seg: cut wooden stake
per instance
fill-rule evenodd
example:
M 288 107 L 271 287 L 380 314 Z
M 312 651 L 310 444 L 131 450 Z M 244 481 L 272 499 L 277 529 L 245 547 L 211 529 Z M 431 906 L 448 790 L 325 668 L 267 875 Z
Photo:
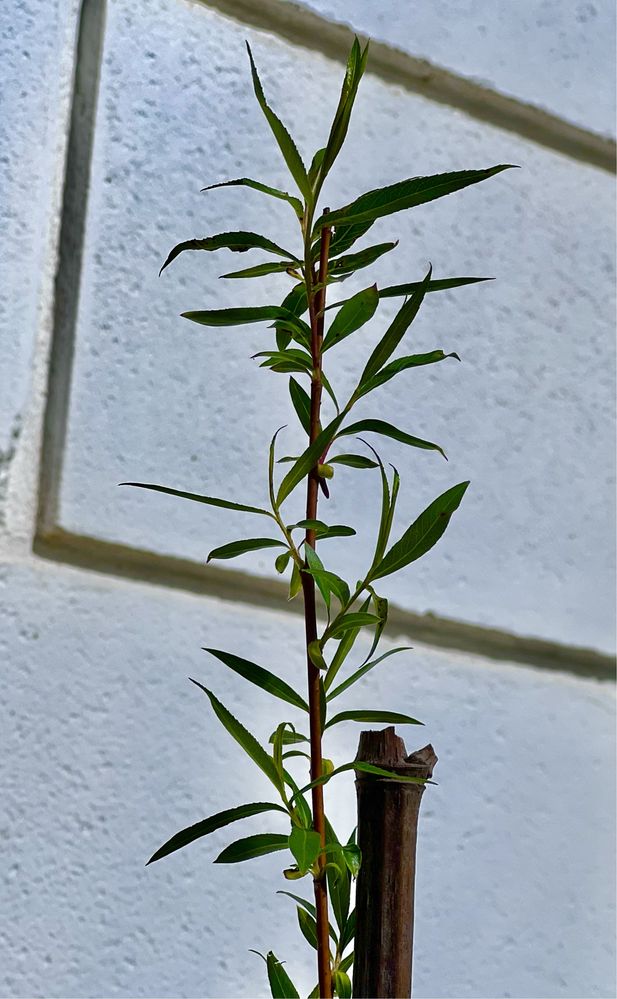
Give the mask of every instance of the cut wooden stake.
M 356 784 L 358 809 L 358 843 L 362 856 L 356 894 L 356 928 L 354 954 L 353 995 L 358 999 L 378 996 L 382 999 L 409 999 L 411 992 L 415 870 L 418 815 L 424 786 L 357 772 Z M 360 737 L 357 759 L 408 776 L 430 778 L 438 758 L 430 745 L 408 756 L 403 741 L 391 726 L 381 731 L 364 731 Z

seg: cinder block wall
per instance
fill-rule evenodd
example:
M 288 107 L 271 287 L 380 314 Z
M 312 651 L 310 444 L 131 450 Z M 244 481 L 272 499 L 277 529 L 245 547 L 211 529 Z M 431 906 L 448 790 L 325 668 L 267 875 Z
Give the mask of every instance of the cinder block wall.
M 237 826 L 145 870 L 144 859 L 174 831 L 210 813 L 269 793 L 185 678 L 208 680 L 228 707 L 265 740 L 279 714 L 269 700 L 208 660 L 200 646 L 225 647 L 298 681 L 303 673 L 301 619 L 281 600 L 270 559 L 257 554 L 232 568 L 204 568 L 207 550 L 253 529 L 247 518 L 115 487 L 124 478 L 151 481 L 258 502 L 263 499 L 265 446 L 274 428 L 292 420 L 285 383 L 248 360 L 265 343 L 263 328 L 201 332 L 178 317 L 186 309 L 280 301 L 285 283 L 218 282 L 230 259 L 194 253 L 157 278 L 160 263 L 174 242 L 238 227 L 295 240 L 286 212 L 241 189 L 198 194 L 206 184 L 247 174 L 286 187 L 286 173 L 251 93 L 243 39 L 252 44 L 265 88 L 307 157 L 322 143 L 332 114 L 352 27 L 375 42 L 347 146 L 326 192 L 330 206 L 405 176 L 512 162 L 523 168 L 376 226 L 374 234 L 401 242 L 373 271 L 381 285 L 418 279 L 432 260 L 435 275 L 486 274 L 496 282 L 429 297 L 413 329 L 414 348 L 456 350 L 463 360 L 401 378 L 364 410 L 444 445 L 450 461 L 388 443 L 380 449 L 401 471 L 400 523 L 405 526 L 440 491 L 468 476 L 473 485 L 441 545 L 383 589 L 395 607 L 388 643 L 413 645 L 415 651 L 369 676 L 355 704 L 401 707 L 424 720 L 425 730 L 404 732 L 410 749 L 429 739 L 439 752 L 438 785 L 424 796 L 420 845 L 414 982 L 417 997 L 614 997 L 614 263 L 614 11 L 611 3 L 495 3 L 250 0 L 62 0 L 5 0 L 0 10 L 0 209 L 1 217 L 0 564 L 3 888 L 0 904 L 0 994 L 12 997 L 254 996 L 266 994 L 262 963 L 247 948 L 276 949 L 306 993 L 314 986 L 312 964 L 286 899 L 276 896 L 281 858 L 264 858 L 241 869 L 209 866 Z M 332 565 L 359 573 L 379 497 L 371 474 L 341 469 L 328 516 L 357 526 L 354 544 L 330 542 Z M 350 831 L 354 823 L 354 785 L 342 782 L 328 797 L 333 822 Z M 340 763 L 354 755 L 358 728 L 341 725 L 327 752 Z M 333 371 L 343 393 L 357 367 L 351 342 Z M 300 439 L 289 429 L 284 444 L 291 454 Z M 384 301 L 380 325 L 394 313 Z M 267 829 L 256 817 L 245 830 Z

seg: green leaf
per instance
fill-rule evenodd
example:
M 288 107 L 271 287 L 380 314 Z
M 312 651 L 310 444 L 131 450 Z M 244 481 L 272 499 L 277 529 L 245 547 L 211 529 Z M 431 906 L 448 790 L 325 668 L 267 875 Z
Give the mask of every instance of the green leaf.
M 261 363 L 260 367 L 273 367 L 288 363 L 295 363 L 295 370 L 311 372 L 313 367 L 311 357 L 303 351 L 295 348 L 288 348 L 284 351 L 261 351 L 251 356 L 257 358 L 265 357 L 267 359 Z
M 332 778 L 350 770 L 355 770 L 372 774 L 376 776 L 383 776 L 406 783 L 425 784 L 435 782 L 421 778 L 401 775 L 395 772 L 367 763 L 356 760 L 335 768 L 335 769 L 327 774 L 322 774 L 322 776 L 312 781 L 300 789 L 298 793 L 302 794 L 318 785 L 322 785 L 329 782 Z
M 375 376 L 393 353 L 416 316 L 425 295 L 427 286 L 432 272 L 432 267 L 430 267 L 421 287 L 401 308 L 384 335 L 373 351 L 368 360 L 360 379 L 358 389 Z M 343 310 L 342 308 L 336 317 L 338 318 Z
M 423 723 L 405 714 L 397 712 L 377 710 L 349 710 L 336 715 L 327 722 L 325 728 L 329 728 L 336 724 L 346 721 L 367 722 L 365 723 L 380 722 L 394 724 L 401 723 L 421 725 Z
M 271 990 L 272 999 L 299 999 L 299 994 L 280 961 L 276 957 L 270 950 L 267 955 L 266 962 L 269 982 Z
M 192 682 L 202 690 L 208 697 L 215 713 L 221 723 L 229 733 L 270 780 L 277 789 L 281 790 L 281 781 L 272 759 L 258 741 L 228 710 L 209 689 L 191 677 Z
M 357 878 L 361 865 L 361 852 L 358 846 L 353 844 L 342 847 L 342 853 L 347 867 L 353 878 Z
M 355 536 L 357 532 L 351 527 L 344 525 L 331 525 L 324 531 L 318 534 L 319 539 L 322 540 L 333 537 L 346 537 Z
M 278 306 L 261 306 L 263 307 L 189 311 L 181 314 L 182 317 L 202 325 L 214 327 L 237 326 L 272 320 L 278 320 L 284 322 L 285 326 L 298 331 L 303 337 L 309 327 L 288 310 Z
M 300 220 L 303 216 L 304 208 L 302 202 L 297 198 L 284 191 L 265 185 L 260 182 L 247 178 L 241 178 L 218 183 L 205 187 L 200 191 L 203 192 L 223 187 L 238 186 L 248 187 L 276 198 L 288 202 L 292 207 Z
M 454 352 L 446 354 L 441 350 L 436 350 L 431 352 L 398 358 L 384 367 L 372 378 L 360 386 L 356 393 L 358 398 L 362 397 L 388 381 L 400 372 L 411 367 L 416 367 L 439 362 L 451 357 L 460 361 L 460 357 Z
M 260 687 L 267 692 L 296 707 L 308 712 L 308 704 L 294 689 L 278 676 L 250 661 L 227 652 L 211 648 L 205 648 L 202 650 L 208 652 L 239 675 Z
M 329 260 L 346 251 L 372 227 L 374 222 L 370 221 L 359 224 L 351 225 L 336 225 L 332 235 L 329 252 Z M 319 244 L 319 240 L 317 240 L 317 247 Z
M 207 560 L 208 564 L 212 559 L 231 559 L 248 552 L 265 548 L 280 547 L 286 547 L 284 542 L 278 540 L 267 538 L 253 538 L 232 542 L 214 549 L 208 554 Z
M 315 639 L 308 644 L 307 649 L 308 656 L 312 664 L 318 668 L 323 670 L 327 669 L 327 665 L 323 657 L 319 641 Z
M 434 546 L 444 532 L 453 513 L 458 507 L 470 481 L 465 481 L 451 488 L 442 494 L 427 507 L 399 540 L 395 543 L 375 569 L 371 569 L 371 580 L 383 577 L 399 570 L 419 558 Z
M 320 834 L 312 829 L 305 829 L 294 827 L 289 837 L 289 847 L 298 865 L 300 871 L 304 874 L 310 869 L 320 853 L 321 847 Z
M 415 437 L 404 432 L 385 421 L 372 419 L 365 419 L 352 424 L 344 428 L 336 434 L 337 438 L 347 435 L 355 434 L 362 432 L 371 431 L 396 440 L 407 445 L 419 448 L 437 451 L 445 458 L 445 453 L 439 445 Z
M 328 637 L 336 638 L 351 628 L 373 626 L 380 623 L 380 618 L 373 614 L 360 612 L 353 612 L 345 615 L 339 620 L 334 623 Z
M 273 133 L 290 172 L 304 197 L 310 202 L 312 195 L 312 189 L 307 175 L 306 170 L 296 146 L 288 131 L 278 117 L 272 110 L 267 103 L 248 42 L 246 44 L 251 66 L 251 70 L 255 95 Z
M 317 221 L 314 228 L 315 233 L 326 225 L 348 225 L 374 221 L 378 218 L 403 210 L 409 209 L 447 195 L 484 180 L 508 168 L 513 168 L 513 164 L 502 164 L 487 169 L 458 171 L 425 177 L 410 178 L 389 186 L 368 192 L 350 204 L 340 209 L 321 216 Z
M 330 687 L 334 679 L 354 644 L 361 630 L 361 626 L 346 630 L 340 641 L 336 651 L 332 659 L 324 681 L 324 685 L 326 690 Z M 370 597 L 368 597 L 361 606 L 360 611 L 363 613 L 367 611 L 370 603 Z
M 376 284 L 351 297 L 342 307 L 331 324 L 324 338 L 322 345 L 322 352 L 327 350 L 361 327 L 372 318 L 378 305 L 379 299 Z
M 341 934 L 343 933 L 349 912 L 351 881 L 344 861 L 337 869 L 329 865 L 326 869 L 326 874 L 329 893 L 335 918 Z M 342 847 L 330 822 L 326 816 L 326 842 L 328 851 L 336 856 L 341 853 Z
M 328 700 L 330 701 L 346 690 L 353 684 L 382 661 L 390 656 L 403 651 L 411 650 L 412 647 L 398 647 L 383 654 L 376 659 L 364 664 L 349 677 L 328 694 Z
M 294 378 L 290 377 L 289 384 L 289 390 L 292 403 L 299 420 L 303 428 L 308 436 L 310 433 L 310 398 L 308 394 L 305 390 Z
M 342 454 L 327 458 L 330 464 L 340 464 L 358 469 L 370 469 L 378 467 L 377 463 L 361 455 L 349 454 Z
M 256 233 L 243 231 L 236 231 L 217 234 L 209 237 L 191 239 L 182 242 L 173 247 L 161 268 L 159 274 L 171 264 L 182 252 L 195 250 L 214 251 L 221 249 L 228 249 L 233 252 L 245 252 L 252 248 L 262 249 L 280 256 L 289 257 L 291 261 L 296 261 L 296 256 L 262 235 Z
M 244 512 L 249 512 L 262 515 L 269 517 L 274 517 L 269 511 L 251 506 L 217 498 L 209 497 L 194 493 L 148 483 L 130 482 L 123 482 L 119 484 L 129 486 L 150 490 L 183 498 L 208 505 Z
M 348 584 L 335 574 L 326 570 L 321 561 L 311 546 L 305 546 L 306 569 L 313 577 L 324 599 L 328 612 L 330 608 L 330 597 L 333 592 L 343 607 L 349 602 L 350 594 Z M 325 664 L 319 667 L 325 668 Z
M 294 562 L 289 586 L 288 600 L 292 600 L 296 597 L 302 586 L 301 575 L 296 562 Z
M 296 266 L 301 266 L 300 262 L 293 262 L 288 260 L 276 262 L 259 264 L 252 267 L 231 272 L 220 275 L 221 279 L 236 279 L 257 278 L 275 273 L 282 273 L 288 271 Z
M 326 150 L 324 147 L 317 150 L 313 157 L 309 168 L 308 175 L 311 185 L 315 184 L 319 171 L 321 167 Z
M 494 280 L 493 278 L 477 277 L 463 277 L 459 278 L 434 279 L 429 282 L 427 293 L 450 289 L 481 282 Z M 423 282 L 413 282 L 404 284 L 382 288 L 378 289 L 379 298 L 406 297 L 413 294 L 422 286 Z M 346 299 L 326 305 L 326 311 L 340 307 L 350 300 Z
M 495 280 L 491 277 L 459 277 L 457 278 L 432 279 L 427 289 L 427 293 L 451 289 L 481 282 Z M 415 293 L 421 286 L 423 282 L 414 282 L 404 284 L 386 287 L 379 290 L 379 298 L 400 297 L 406 297 Z
M 352 952 L 342 960 L 339 966 L 339 970 L 346 972 L 351 968 L 354 958 L 354 953 Z M 349 945 L 355 934 L 355 909 L 352 914 L 353 918 L 353 926 L 350 937 L 346 941 L 345 946 Z M 344 946 L 340 949 L 344 950 Z
M 276 558 L 275 563 L 275 568 L 277 572 L 281 574 L 284 573 L 289 561 L 291 554 L 289 551 L 285 551 Z
M 378 645 L 379 641 L 387 623 L 389 606 L 387 599 L 378 596 L 373 589 L 369 586 L 375 607 L 375 611 L 380 620 L 380 624 L 376 626 L 372 643 L 370 649 L 363 662 L 362 666 L 370 659 Z
M 336 994 L 340 999 L 351 999 L 352 995 L 352 984 L 348 975 L 339 968 L 333 972 L 333 982 Z
M 227 864 L 243 862 L 250 859 L 286 849 L 288 845 L 288 837 L 282 834 L 272 833 L 263 833 L 250 836 L 236 841 L 224 849 L 215 860 L 214 863 L 221 864 Z
M 343 418 L 343 414 L 340 414 L 331 421 L 324 430 L 320 432 L 314 442 L 309 445 L 281 482 L 277 496 L 277 505 L 279 506 L 295 487 L 312 469 L 318 463 L 319 459 L 326 448 L 331 442 Z
M 317 951 L 317 935 L 316 920 L 302 908 L 298 907 L 297 910 L 298 923 L 303 936 L 312 947 Z
M 308 307 L 306 292 L 306 288 L 303 282 L 295 285 L 282 302 L 281 307 L 286 309 L 298 318 L 305 312 Z M 277 320 L 274 324 L 276 331 L 276 341 L 278 350 L 284 350 L 288 345 L 290 339 L 290 335 L 288 329 L 283 322 Z
M 324 180 L 332 166 L 344 142 L 347 132 L 350 118 L 358 87 L 365 69 L 368 52 L 368 43 L 363 51 L 356 36 L 353 43 L 348 60 L 344 79 L 338 105 L 335 114 L 321 164 L 319 176 L 320 182 Z
M 328 526 L 322 521 L 314 519 L 304 519 L 292 525 L 287 525 L 287 530 L 291 531 L 295 529 L 314 530 L 318 535 L 328 531 Z
M 310 739 L 294 730 L 288 732 L 286 730 L 283 734 L 282 741 L 282 745 L 293 745 L 301 743 L 308 743 Z M 276 736 L 276 732 L 273 732 L 269 739 L 269 743 L 272 744 Z
M 227 809 L 194 824 L 180 831 L 173 836 L 155 852 L 147 862 L 146 866 L 178 850 L 200 838 L 205 836 L 235 821 L 261 813 L 274 810 L 287 814 L 287 810 L 280 805 L 272 803 L 258 802 Z
M 333 279 L 342 280 L 359 270 L 371 265 L 382 256 L 394 249 L 398 245 L 398 241 L 373 245 L 354 254 L 345 255 L 337 258 L 332 262 L 329 271 L 329 276 Z

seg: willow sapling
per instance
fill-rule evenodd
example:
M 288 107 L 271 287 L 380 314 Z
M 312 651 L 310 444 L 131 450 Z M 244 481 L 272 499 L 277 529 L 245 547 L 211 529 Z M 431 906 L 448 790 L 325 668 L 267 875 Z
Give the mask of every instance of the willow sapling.
M 336 210 L 317 209 L 322 187 L 344 143 L 357 90 L 366 65 L 367 51 L 356 38 L 349 56 L 340 98 L 325 146 L 316 152 L 308 171 L 289 133 L 267 102 L 250 49 L 247 45 L 255 95 L 299 192 L 299 197 L 246 177 L 213 184 L 203 190 L 242 185 L 287 203 L 297 218 L 302 241 L 291 252 L 260 234 L 240 230 L 181 242 L 170 251 L 161 271 L 186 250 L 266 251 L 266 262 L 222 275 L 229 279 L 254 279 L 275 273 L 288 276 L 293 285 L 280 306 L 189 311 L 182 316 L 202 326 L 219 327 L 268 322 L 275 331 L 273 346 L 256 354 L 262 367 L 287 375 L 292 405 L 308 442 L 301 456 L 277 459 L 291 465 L 276 484 L 278 430 L 271 440 L 268 462 L 269 508 L 146 483 L 127 484 L 234 511 L 248 512 L 268 522 L 273 534 L 231 542 L 210 552 L 207 560 L 230 559 L 258 549 L 281 548 L 274 563 L 277 573 L 289 575 L 289 599 L 303 593 L 308 685 L 307 698 L 278 675 L 229 651 L 206 650 L 238 675 L 284 702 L 308 721 L 308 734 L 287 715 L 270 736 L 268 751 L 223 705 L 210 688 L 193 681 L 206 695 L 217 718 L 269 780 L 278 800 L 234 806 L 175 834 L 150 859 L 149 864 L 228 824 L 270 810 L 281 820 L 283 831 L 253 835 L 232 842 L 214 862 L 234 863 L 277 851 L 291 851 L 292 861 L 283 872 L 287 880 L 312 878 L 315 901 L 284 891 L 296 903 L 300 930 L 317 954 L 318 983 L 312 996 L 351 996 L 350 970 L 353 960 L 354 912 L 351 908 L 351 883 L 362 861 L 353 836 L 340 842 L 324 812 L 323 786 L 341 772 L 357 770 L 391 776 L 389 771 L 351 760 L 336 767 L 322 756 L 322 739 L 333 726 L 346 722 L 419 724 L 416 719 L 398 711 L 373 709 L 330 712 L 336 699 L 400 647 L 373 658 L 388 619 L 388 601 L 376 591 L 377 582 L 425 555 L 442 535 L 470 483 L 458 482 L 432 502 L 392 545 L 390 541 L 400 480 L 395 468 L 390 478 L 378 453 L 369 445 L 369 454 L 349 452 L 347 438 L 370 433 L 416 448 L 443 454 L 442 448 L 379 419 L 348 420 L 355 403 L 406 370 L 458 357 L 439 349 L 420 354 L 394 355 L 428 294 L 485 280 L 477 277 L 433 278 L 430 266 L 423 279 L 381 289 L 374 283 L 346 299 L 326 305 L 327 290 L 392 250 L 397 243 L 385 242 L 348 253 L 379 218 L 432 201 L 498 174 L 510 165 L 412 178 L 364 194 Z M 318 520 L 318 494 L 328 497 L 337 465 L 376 472 L 381 477 L 382 501 L 374 553 L 363 579 L 353 588 L 316 553 L 317 541 L 355 535 L 354 528 Z M 323 367 L 327 353 L 367 324 L 384 298 L 401 298 L 404 302 L 368 357 L 349 398 L 341 405 Z M 272 997 L 294 997 L 299 995 L 282 963 L 270 951 L 265 958 Z M 282 508 L 294 490 L 306 485 L 306 518 L 289 524 Z M 362 634 L 371 637 L 369 654 L 341 680 L 339 674 Z M 302 785 L 289 769 L 308 758 L 310 780 Z M 316 591 L 324 608 L 318 624 Z M 301 383 L 302 378 L 310 382 L 310 394 Z M 329 923 L 329 902 L 336 924 Z

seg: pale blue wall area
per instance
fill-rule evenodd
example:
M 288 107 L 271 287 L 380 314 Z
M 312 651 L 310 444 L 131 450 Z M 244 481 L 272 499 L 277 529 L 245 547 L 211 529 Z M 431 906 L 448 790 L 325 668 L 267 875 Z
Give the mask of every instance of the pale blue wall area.
M 21 425 L 11 461 L 0 460 L 0 642 L 2 891 L 0 895 L 0 993 L 12 997 L 254 996 L 267 994 L 262 964 L 247 948 L 278 948 L 305 995 L 314 985 L 312 959 L 283 898 L 278 856 L 242 869 L 209 864 L 229 838 L 268 828 L 266 817 L 144 870 L 145 858 L 176 829 L 224 807 L 267 796 L 267 786 L 241 759 L 186 676 L 205 681 L 264 742 L 281 715 L 273 703 L 201 653 L 201 645 L 226 648 L 299 681 L 303 673 L 300 617 L 128 580 L 121 554 L 105 575 L 92 570 L 110 541 L 200 563 L 213 546 L 255 531 L 250 520 L 116 488 L 120 478 L 147 478 L 259 502 L 265 500 L 264 457 L 271 432 L 293 418 L 283 377 L 259 371 L 248 357 L 268 339 L 266 329 L 203 330 L 178 318 L 185 309 L 278 301 L 285 279 L 260 284 L 217 280 L 248 257 L 185 255 L 159 279 L 156 270 L 173 242 L 238 226 L 293 242 L 293 215 L 243 190 L 197 193 L 204 184 L 247 173 L 286 187 L 285 170 L 251 96 L 243 38 L 250 37 L 268 94 L 309 158 L 326 133 L 343 67 L 185 0 L 111 0 L 107 19 L 65 446 L 56 527 L 79 538 L 81 569 L 33 554 L 40 458 L 77 4 L 45 0 L 5 0 L 0 11 L 0 190 L 1 452 Z M 413 329 L 413 350 L 456 349 L 464 359 L 405 375 L 364 411 L 443 444 L 451 461 L 388 443 L 380 448 L 401 470 L 400 529 L 442 488 L 471 476 L 472 488 L 439 547 L 388 592 L 398 606 L 607 652 L 614 648 L 614 315 L 614 185 L 608 173 L 367 75 L 346 149 L 326 193 L 332 208 L 367 188 L 414 174 L 515 161 L 522 169 L 375 227 L 375 241 L 400 236 L 400 246 L 370 273 L 382 284 L 419 278 L 430 259 L 437 274 L 490 273 L 496 282 L 428 299 Z M 423 645 L 391 630 L 388 641 L 417 648 L 373 673 L 348 706 L 406 709 L 426 726 L 403 731 L 409 750 L 431 740 L 441 760 L 423 804 L 419 853 L 414 995 L 420 997 L 614 997 L 614 692 L 609 683 Z M 330 4 L 311 8 L 599 132 L 610 132 L 611 11 L 598 3 Z M 371 473 L 344 471 L 335 478 L 329 519 L 354 523 L 360 533 L 348 549 L 331 542 L 332 566 L 352 576 L 361 570 L 379 492 Z M 345 831 L 354 824 L 354 783 L 342 779 L 340 797 L 328 794 L 331 817 Z M 358 726 L 340 726 L 326 751 L 339 764 L 355 754 Z M 332 372 L 342 395 L 350 388 L 357 362 L 352 340 Z M 259 585 L 273 576 L 269 558 L 243 562 Z M 376 323 L 375 336 L 394 313 L 388 302 Z M 284 444 L 289 453 L 301 440 L 290 427 Z
M 606 135 L 615 135 L 615 5 L 609 0 L 470 0 L 337 0 L 301 0 L 304 5 L 334 20 L 349 24 L 358 31 L 424 59 L 555 114 L 570 122 Z

